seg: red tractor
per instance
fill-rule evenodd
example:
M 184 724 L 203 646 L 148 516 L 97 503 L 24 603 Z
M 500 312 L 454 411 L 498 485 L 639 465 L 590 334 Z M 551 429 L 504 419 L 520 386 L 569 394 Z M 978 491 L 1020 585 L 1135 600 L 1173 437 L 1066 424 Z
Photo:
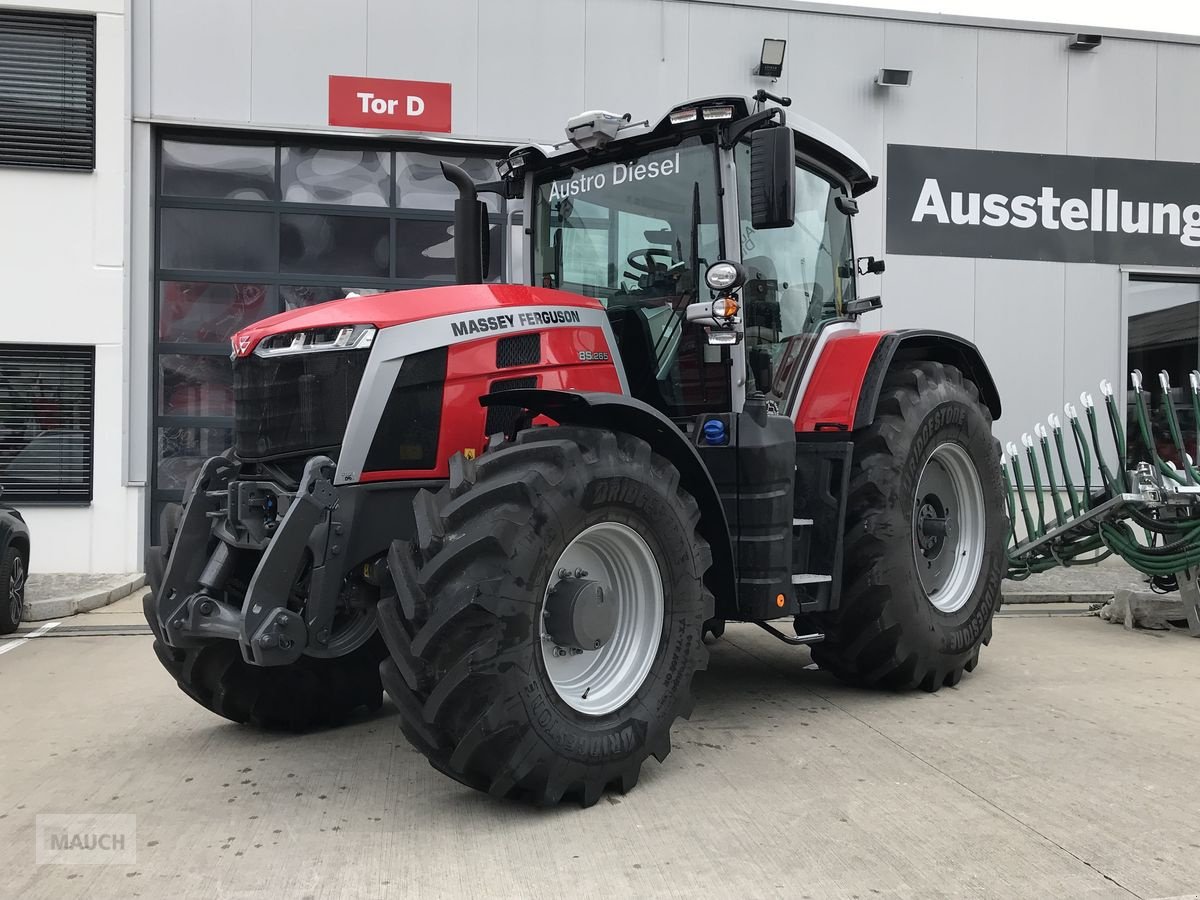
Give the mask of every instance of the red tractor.
M 937 331 L 860 332 L 857 320 L 880 303 L 859 293 L 860 277 L 882 272 L 883 262 L 855 256 L 850 232 L 857 199 L 878 183 L 856 151 L 815 125 L 783 116 L 787 100 L 760 93 L 755 102 L 725 96 L 684 104 L 654 123 L 596 111 L 570 120 L 564 145 L 519 147 L 501 163 L 499 181 L 479 186 L 455 168 L 457 285 L 340 300 L 271 317 L 234 335 L 235 447 L 205 463 L 147 562 L 153 591 L 145 603 L 159 658 L 188 695 L 229 720 L 296 730 L 336 723 L 391 696 L 407 737 L 439 770 L 476 789 L 551 805 L 568 796 L 592 805 L 607 787 L 630 790 L 647 755 L 667 757 L 672 723 L 692 710 L 691 681 L 728 620 L 753 623 L 789 644 L 808 645 L 818 665 L 855 684 L 934 691 L 975 669 L 999 600 L 1007 525 L 997 446 L 990 430 L 1001 404 L 987 367 L 971 342 Z M 488 283 L 477 188 L 522 201 L 522 284 Z

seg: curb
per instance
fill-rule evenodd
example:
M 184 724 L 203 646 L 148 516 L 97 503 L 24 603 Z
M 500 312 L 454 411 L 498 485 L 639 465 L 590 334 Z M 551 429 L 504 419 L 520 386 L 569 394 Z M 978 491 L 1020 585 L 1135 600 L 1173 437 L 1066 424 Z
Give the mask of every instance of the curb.
M 1002 592 L 1001 599 L 1001 605 L 1032 604 L 1062 604 L 1066 603 L 1085 604 L 1104 603 L 1113 598 L 1114 590 L 1106 591 L 1074 591 L 1052 592 Z
M 26 601 L 23 620 L 32 622 L 63 618 L 90 611 L 110 604 L 128 596 L 145 585 L 145 575 L 141 573 L 125 576 L 114 587 L 110 581 L 108 586 L 73 595 Z

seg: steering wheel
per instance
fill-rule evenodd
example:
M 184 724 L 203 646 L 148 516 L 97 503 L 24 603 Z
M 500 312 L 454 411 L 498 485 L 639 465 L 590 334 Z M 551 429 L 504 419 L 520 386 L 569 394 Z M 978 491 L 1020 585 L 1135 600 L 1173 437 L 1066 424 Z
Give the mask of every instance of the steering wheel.
M 670 249 L 660 248 L 647 248 L 634 251 L 627 256 L 627 265 L 636 272 L 651 275 L 669 269 L 674 262 Z M 658 260 L 662 260 L 661 264 Z

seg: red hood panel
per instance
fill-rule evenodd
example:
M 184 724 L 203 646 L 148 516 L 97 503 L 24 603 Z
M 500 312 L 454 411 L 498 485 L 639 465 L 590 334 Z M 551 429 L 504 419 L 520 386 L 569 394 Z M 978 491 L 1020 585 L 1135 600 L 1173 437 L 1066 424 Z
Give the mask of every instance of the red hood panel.
M 520 306 L 575 306 L 587 308 L 603 308 L 597 300 L 566 292 L 523 285 L 503 284 L 470 284 L 397 291 L 332 301 L 275 315 L 248 326 L 235 334 L 231 340 L 238 356 L 248 355 L 264 337 L 275 334 L 346 325 L 373 324 L 379 328 L 460 313 Z

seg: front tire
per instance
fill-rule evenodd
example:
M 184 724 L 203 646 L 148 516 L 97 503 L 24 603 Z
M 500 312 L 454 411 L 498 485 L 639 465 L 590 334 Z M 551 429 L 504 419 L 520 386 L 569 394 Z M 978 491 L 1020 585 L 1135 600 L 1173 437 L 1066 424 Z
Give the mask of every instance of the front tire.
M 490 794 L 552 805 L 569 796 L 589 807 L 609 785 L 626 792 L 635 785 L 644 759 L 652 753 L 661 763 L 670 751 L 670 728 L 677 717 L 691 714 L 691 677 L 708 662 L 701 631 L 715 604 L 703 581 L 712 553 L 697 532 L 700 516 L 696 501 L 679 486 L 679 472 L 639 438 L 587 428 L 563 427 L 527 429 L 511 443 L 476 460 L 453 457 L 449 484 L 435 495 L 423 492 L 416 500 L 417 540 L 393 544 L 388 563 L 397 591 L 379 602 L 380 626 L 392 657 L 380 667 L 385 687 L 400 710 L 405 736 L 439 770 L 462 783 Z M 569 578 L 593 579 L 616 609 L 611 632 L 598 649 L 559 646 L 560 583 Z
M 842 596 L 839 608 L 826 622 L 827 639 L 811 649 L 815 662 L 851 683 L 901 689 L 919 687 L 930 692 L 956 684 L 977 666 L 981 647 L 991 640 L 993 615 L 999 604 L 1007 524 L 999 464 L 1000 448 L 991 433 L 992 418 L 975 385 L 954 367 L 932 362 L 910 362 L 890 371 L 882 388 L 876 420 L 856 437 L 846 521 Z

